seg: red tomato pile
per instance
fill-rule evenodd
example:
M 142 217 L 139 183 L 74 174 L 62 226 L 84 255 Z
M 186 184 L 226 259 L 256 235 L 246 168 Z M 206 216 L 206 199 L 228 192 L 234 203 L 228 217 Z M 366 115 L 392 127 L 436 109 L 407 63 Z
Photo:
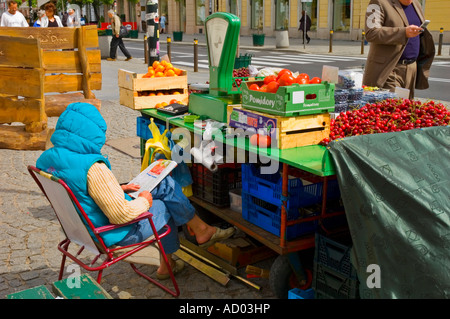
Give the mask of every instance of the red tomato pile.
M 281 86 L 289 86 L 296 83 L 299 84 L 317 84 L 321 83 L 321 79 L 318 77 L 314 77 L 310 79 L 309 75 L 305 73 L 301 73 L 295 78 L 293 74 L 289 69 L 283 69 L 276 75 L 270 75 L 265 77 L 264 82 L 261 86 L 255 83 L 251 84 L 249 87 L 250 90 L 272 93 L 276 93 L 280 85 Z
M 336 119 L 332 119 L 330 123 L 330 137 L 323 139 L 319 144 L 326 145 L 332 140 L 351 136 L 367 134 L 393 132 L 433 126 L 444 126 L 449 125 L 450 119 L 450 111 L 446 109 L 442 103 L 437 103 L 430 101 L 423 103 L 421 101 L 405 99 L 388 99 L 378 103 L 367 104 L 360 109 L 341 113 Z

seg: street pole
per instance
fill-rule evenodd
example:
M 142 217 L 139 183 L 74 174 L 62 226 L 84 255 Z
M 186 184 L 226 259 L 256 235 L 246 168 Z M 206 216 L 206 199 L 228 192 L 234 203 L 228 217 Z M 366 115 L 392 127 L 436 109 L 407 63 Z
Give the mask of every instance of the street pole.
M 148 66 L 151 66 L 155 61 L 159 61 L 159 27 L 158 4 L 158 0 L 148 0 L 146 4 L 146 17 L 147 27 L 148 49 Z

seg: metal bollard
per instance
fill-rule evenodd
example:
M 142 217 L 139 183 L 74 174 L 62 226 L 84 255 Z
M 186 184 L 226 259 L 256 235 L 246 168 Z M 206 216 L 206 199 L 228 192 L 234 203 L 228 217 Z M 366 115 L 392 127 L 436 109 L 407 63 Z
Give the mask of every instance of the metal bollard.
M 333 30 L 330 30 L 330 34 L 329 47 L 329 53 L 332 53 L 332 49 L 333 35 Z
M 194 72 L 198 72 L 198 39 L 194 39 Z
M 365 37 L 365 33 L 366 32 L 362 31 L 361 47 L 361 55 L 365 54 L 364 53 L 364 47 Z
M 171 60 L 171 37 L 167 37 L 167 53 L 169 60 L 170 62 Z
M 144 63 L 147 64 L 148 62 L 148 44 L 147 37 L 145 34 L 144 39 L 144 55 L 145 59 Z
M 445 29 L 441 27 L 440 29 L 439 40 L 438 51 L 437 55 L 440 56 L 441 56 L 442 50 L 443 34 L 443 30 Z

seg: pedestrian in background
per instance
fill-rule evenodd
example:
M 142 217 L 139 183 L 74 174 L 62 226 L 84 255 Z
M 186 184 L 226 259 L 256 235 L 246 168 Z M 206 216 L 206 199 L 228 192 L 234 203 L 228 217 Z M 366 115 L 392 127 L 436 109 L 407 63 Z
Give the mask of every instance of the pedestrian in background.
M 115 13 L 112 9 L 108 11 L 108 15 L 111 21 L 112 37 L 110 45 L 110 57 L 106 59 L 108 60 L 106 61 L 115 61 L 116 59 L 117 51 L 117 47 L 119 47 L 120 48 L 122 52 L 126 57 L 125 61 L 128 61 L 132 59 L 131 55 L 126 48 L 120 35 L 120 29 L 121 23 L 120 19 Z
M 55 5 L 51 2 L 49 2 L 44 7 L 46 15 L 42 17 L 41 22 L 41 27 L 63 27 L 63 25 L 59 16 L 55 15 L 56 9 Z
M 371 0 L 366 10 L 365 34 L 366 40 L 371 43 L 369 51 L 363 79 L 363 85 L 384 88 L 394 92 L 396 87 L 409 89 L 409 97 L 414 99 L 414 89 L 425 89 L 429 87 L 428 80 L 429 72 L 435 53 L 435 46 L 431 35 L 427 29 L 422 29 L 420 26 L 425 20 L 421 5 L 418 0 Z
M 68 12 L 66 24 L 67 27 L 76 27 L 80 26 L 80 23 L 76 13 L 74 9 L 70 7 L 69 6 Z
M 299 30 L 303 31 L 302 32 L 302 36 L 303 42 L 302 44 L 304 44 L 304 41 L 306 37 L 307 43 L 311 42 L 310 41 L 310 37 L 308 35 L 308 31 L 310 31 L 311 24 L 311 20 L 309 16 L 306 14 L 305 10 L 302 10 L 302 16 L 299 22 L 300 22 L 300 25 Z M 306 23 L 306 28 L 305 26 Z
M 44 15 L 45 15 L 45 11 L 43 10 L 39 10 L 37 13 L 37 20 L 34 22 L 33 27 L 40 27 L 41 25 L 41 20 Z
M 19 11 L 18 10 L 18 3 L 14 0 L 9 0 L 7 3 L 8 7 L 8 11 L 4 12 L 1 17 L 0 26 L 5 27 L 29 27 L 29 25 L 26 20 L 23 14 Z
M 163 13 L 160 19 L 161 34 L 165 33 L 165 30 L 166 18 L 164 14 Z

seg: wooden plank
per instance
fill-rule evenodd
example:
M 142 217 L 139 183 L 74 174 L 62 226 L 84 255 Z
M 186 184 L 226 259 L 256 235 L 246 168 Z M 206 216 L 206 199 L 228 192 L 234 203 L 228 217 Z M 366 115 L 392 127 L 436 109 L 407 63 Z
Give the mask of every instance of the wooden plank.
M 227 285 L 230 279 L 228 275 L 220 271 L 219 270 L 204 263 L 203 262 L 180 249 L 173 254 L 198 270 L 205 274 L 217 282 L 225 286 Z
M 44 87 L 41 79 L 43 76 L 43 69 L 31 69 L 8 67 L 0 67 L 0 93 L 4 94 L 20 96 L 39 99 L 43 97 Z
M 83 90 L 82 83 L 82 74 L 57 74 L 55 75 L 46 75 L 44 78 L 44 92 L 47 93 L 56 92 L 61 93 L 68 92 L 81 91 Z M 102 73 L 91 73 L 91 90 L 101 90 L 102 84 Z
M 57 295 L 65 299 L 113 299 L 110 294 L 93 279 L 90 275 L 86 274 L 82 274 L 78 277 L 70 277 L 66 279 L 55 282 L 52 284 L 53 292 Z
M 35 39 L 30 39 L 13 37 L 5 36 L 0 36 L 0 65 L 11 67 L 34 68 L 41 68 L 42 52 L 39 42 Z
M 38 28 L 16 27 L 0 27 L 0 35 L 6 35 L 10 36 L 37 39 L 40 41 L 42 49 L 46 50 L 65 49 L 70 49 L 77 48 L 78 42 L 76 28 Z M 97 26 L 93 25 L 80 27 L 86 29 L 87 35 L 85 44 L 86 48 L 98 48 L 98 43 Z
M 43 51 L 43 67 L 47 73 L 82 73 L 82 69 L 80 63 L 78 51 L 71 50 L 69 51 Z M 100 50 L 87 50 L 87 56 L 89 67 L 91 72 L 96 73 L 101 73 L 101 54 Z
M 44 285 L 40 285 L 42 286 L 39 286 L 28 289 L 14 293 L 7 295 L 7 299 L 55 299 L 54 297 L 48 289 Z
M 11 126 L 4 124 L 0 126 L 0 149 L 28 150 L 44 150 L 46 144 L 48 129 L 43 130 L 37 133 L 27 132 L 25 130 L 25 126 L 19 125 L 15 126 Z
M 119 87 L 119 102 L 123 105 L 135 110 L 155 108 L 156 104 L 160 103 L 165 102 L 169 104 L 172 99 L 175 99 L 187 105 L 188 99 L 188 93 L 172 95 L 148 96 L 138 96 L 138 92 Z
M 121 69 L 119 69 L 118 74 L 118 83 L 119 87 L 120 87 L 135 91 L 156 91 L 160 90 L 181 89 L 187 88 L 187 73 L 184 69 L 180 76 L 165 77 L 143 78 L 144 74 L 140 74 Z
M 47 118 L 44 110 L 43 101 L 39 99 L 27 99 L 29 98 L 19 99 L 15 96 L 11 96 L 7 97 L 0 97 L 0 123 L 5 123 L 20 122 L 25 124 L 35 122 L 46 122 Z
M 82 75 L 82 87 L 85 98 L 90 99 L 96 98 L 91 91 L 91 83 L 90 85 L 91 74 L 90 67 L 88 61 L 86 49 L 86 30 L 82 28 L 77 28 L 78 34 L 78 47 L 79 63 L 81 67 Z
M 89 103 L 95 106 L 99 111 L 101 108 L 101 100 L 97 99 L 85 99 L 83 94 L 80 91 L 75 93 L 71 93 L 48 95 L 45 96 L 45 112 L 48 117 L 56 117 L 62 114 L 69 104 L 77 102 L 82 102 Z

